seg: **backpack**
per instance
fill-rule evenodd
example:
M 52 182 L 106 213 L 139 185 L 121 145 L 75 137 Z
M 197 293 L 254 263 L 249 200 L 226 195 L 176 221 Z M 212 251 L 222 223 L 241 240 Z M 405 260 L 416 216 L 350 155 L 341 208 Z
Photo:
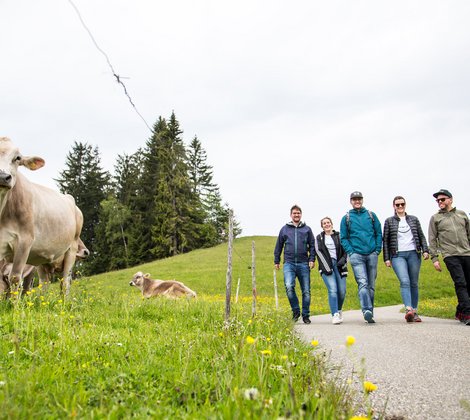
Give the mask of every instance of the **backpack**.
M 368 213 L 371 220 L 372 225 L 374 230 L 374 235 L 376 236 L 377 233 L 376 232 L 374 216 L 372 212 L 373 211 L 367 210 Z M 348 238 L 350 235 L 350 215 L 349 210 L 346 214 L 346 224 L 348 232 Z

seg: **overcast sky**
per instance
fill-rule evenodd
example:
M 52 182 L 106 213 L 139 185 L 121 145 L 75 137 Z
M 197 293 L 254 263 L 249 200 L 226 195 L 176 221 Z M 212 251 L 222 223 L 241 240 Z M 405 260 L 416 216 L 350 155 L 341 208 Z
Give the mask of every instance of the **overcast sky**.
M 294 202 L 302 206 L 304 219 L 318 234 L 320 218 L 329 214 L 337 228 L 349 205 L 349 195 L 354 189 L 364 192 L 364 206 L 376 212 L 382 223 L 392 212 L 392 198 L 402 194 L 408 202 L 408 212 L 418 216 L 427 234 L 428 218 L 438 209 L 431 194 L 443 187 L 454 193 L 454 204 L 469 213 L 468 165 L 470 144 L 470 2 L 466 0 L 331 1 L 163 0 L 73 0 L 85 23 L 124 83 L 139 112 L 151 127 L 159 116 L 169 117 L 174 110 L 184 132 L 183 137 L 187 145 L 196 134 L 205 148 L 224 200 L 234 209 L 245 235 L 277 235 L 282 225 L 289 220 L 289 209 Z M 0 0 L 0 136 L 10 137 L 24 155 L 38 155 L 44 158 L 47 166 L 35 172 L 20 169 L 31 181 L 57 188 L 53 180 L 64 167 L 66 156 L 75 141 L 86 142 L 100 149 L 103 166 L 111 172 L 118 154 L 135 152 L 150 137 L 150 131 L 132 106 L 68 0 Z

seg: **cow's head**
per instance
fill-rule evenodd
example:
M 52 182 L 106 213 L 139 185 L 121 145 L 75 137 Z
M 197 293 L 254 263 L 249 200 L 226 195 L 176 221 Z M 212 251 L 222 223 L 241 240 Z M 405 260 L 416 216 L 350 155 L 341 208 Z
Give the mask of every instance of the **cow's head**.
M 132 279 L 129 283 L 130 286 L 134 286 L 140 289 L 142 289 L 144 284 L 144 280 L 150 278 L 150 274 L 148 274 L 148 273 L 144 275 L 143 273 L 139 271 L 134 275 Z
M 10 189 L 15 185 L 16 181 L 17 170 L 19 166 L 24 166 L 31 170 L 36 170 L 44 166 L 45 162 L 41 157 L 28 157 L 22 156 L 17 147 L 13 144 L 9 138 L 5 137 L 0 137 L 0 188 L 6 188 Z
M 88 258 L 90 256 L 90 252 L 81 239 L 80 237 L 78 240 L 78 248 L 76 256 L 76 259 L 81 260 Z

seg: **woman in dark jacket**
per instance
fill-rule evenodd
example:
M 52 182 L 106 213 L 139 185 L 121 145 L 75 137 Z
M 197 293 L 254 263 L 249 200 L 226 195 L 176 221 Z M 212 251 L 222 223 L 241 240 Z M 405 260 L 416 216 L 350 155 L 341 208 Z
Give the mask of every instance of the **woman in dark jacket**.
M 387 267 L 392 267 L 396 274 L 400 283 L 400 290 L 403 302 L 406 310 L 405 316 L 406 322 L 422 322 L 417 313 L 418 301 L 419 296 L 418 289 L 418 282 L 421 263 L 421 252 L 425 260 L 429 258 L 429 253 L 428 246 L 419 221 L 417 217 L 409 215 L 405 212 L 406 204 L 405 199 L 401 196 L 396 196 L 393 200 L 394 216 L 387 218 L 384 224 L 383 243 L 383 251 L 384 261 Z
M 332 324 L 339 324 L 343 323 L 342 308 L 346 293 L 347 257 L 346 253 L 341 245 L 339 233 L 333 230 L 333 224 L 331 218 L 325 216 L 321 221 L 321 226 L 324 231 L 316 237 L 315 244 L 315 250 L 319 267 L 319 271 L 327 288 L 329 304 L 332 316 Z

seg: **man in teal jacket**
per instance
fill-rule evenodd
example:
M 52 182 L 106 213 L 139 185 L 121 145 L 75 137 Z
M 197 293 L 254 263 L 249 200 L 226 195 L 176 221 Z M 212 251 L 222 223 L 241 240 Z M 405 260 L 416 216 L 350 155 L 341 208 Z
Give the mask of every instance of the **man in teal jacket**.
M 358 294 L 364 318 L 367 323 L 375 323 L 373 316 L 374 304 L 375 285 L 377 274 L 378 257 L 382 248 L 382 237 L 381 224 L 374 212 L 370 211 L 363 207 L 363 194 L 357 190 L 350 194 L 350 202 L 353 208 L 342 218 L 340 228 L 341 243 L 347 254 L 358 286 Z

